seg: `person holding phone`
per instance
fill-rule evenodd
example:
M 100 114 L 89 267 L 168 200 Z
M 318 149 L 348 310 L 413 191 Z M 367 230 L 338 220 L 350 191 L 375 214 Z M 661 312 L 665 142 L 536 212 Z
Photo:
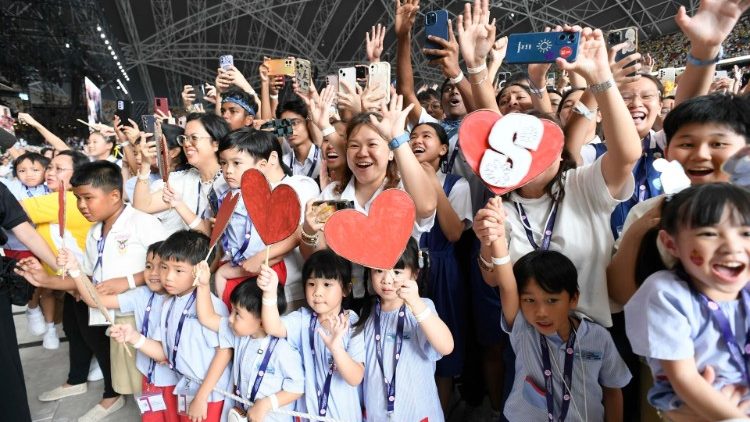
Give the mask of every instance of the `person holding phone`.
M 308 177 L 318 180 L 320 175 L 320 167 L 323 160 L 321 148 L 313 142 L 312 135 L 312 130 L 314 126 L 309 119 L 309 110 L 304 101 L 299 98 L 295 98 L 287 101 L 279 106 L 276 113 L 277 119 L 286 119 L 291 122 L 293 130 L 292 134 L 286 138 L 288 150 L 283 157 L 283 161 L 292 171 L 293 175 L 299 175 Z

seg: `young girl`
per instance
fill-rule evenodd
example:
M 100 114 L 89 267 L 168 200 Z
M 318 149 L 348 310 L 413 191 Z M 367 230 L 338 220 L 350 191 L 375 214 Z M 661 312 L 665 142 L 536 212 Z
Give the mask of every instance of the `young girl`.
M 660 271 L 648 277 L 625 306 L 626 332 L 635 353 L 646 357 L 656 382 L 648 394 L 649 402 L 673 421 L 686 420 L 688 414 L 697 414 L 699 420 L 721 420 L 735 418 L 747 418 L 747 413 L 719 392 L 722 387 L 733 385 L 746 389 L 749 385 L 746 354 L 748 339 L 750 297 L 746 289 L 750 274 L 750 194 L 744 189 L 725 183 L 714 183 L 690 187 L 670 198 L 663 206 L 659 236 L 669 253 L 679 261 L 673 271 Z M 700 374 L 710 366 L 716 372 L 716 382 L 708 383 Z M 749 398 L 746 393 L 741 401 Z
M 425 258 L 421 254 L 415 240 L 410 238 L 406 249 L 392 271 L 370 269 L 370 280 L 372 289 L 378 297 L 363 309 L 360 322 L 365 342 L 365 365 L 364 402 L 368 421 L 420 421 L 424 420 L 443 421 L 444 417 L 435 383 L 430 382 L 435 372 L 435 362 L 443 356 L 451 353 L 454 346 L 452 334 L 444 322 L 437 316 L 432 301 L 419 297 L 417 279 L 421 271 L 427 271 L 424 267 Z
M 609 333 L 601 326 L 572 313 L 578 303 L 579 293 L 576 268 L 572 262 L 559 252 L 540 250 L 534 251 L 522 257 L 511 267 L 504 227 L 506 216 L 500 198 L 491 198 L 486 207 L 478 212 L 474 224 L 474 229 L 482 244 L 480 255 L 486 282 L 499 288 L 503 316 L 501 326 L 510 336 L 512 346 L 516 354 L 516 377 L 503 414 L 510 420 L 569 420 L 622 420 L 623 405 L 621 388 L 629 383 L 631 376 L 624 362 L 620 357 Z
M 358 318 L 354 312 L 345 310 L 341 303 L 351 292 L 351 264 L 330 250 L 322 250 L 312 254 L 303 266 L 302 277 L 304 281 L 307 306 L 280 318 L 277 306 L 277 275 L 267 267 L 263 265 L 263 277 L 258 279 L 258 285 L 263 291 L 262 324 L 267 334 L 286 339 L 301 354 L 305 371 L 305 395 L 297 404 L 297 409 L 314 415 L 325 416 L 342 421 L 363 421 L 358 386 L 363 380 L 365 355 L 362 335 L 353 335 L 350 326 L 356 323 Z
M 158 250 L 163 242 L 157 242 L 150 245 L 147 250 L 147 259 L 144 273 L 145 285 L 118 295 L 109 295 L 99 294 L 99 300 L 108 309 L 120 309 L 121 312 L 134 313 L 137 329 L 144 336 L 153 335 L 159 328 L 163 303 L 166 296 L 160 275 L 161 262 Z M 143 422 L 167 422 L 175 420 L 168 415 L 177 413 L 176 398 L 173 391 L 178 379 L 177 374 L 166 365 L 160 364 L 140 350 L 136 352 L 136 366 L 143 376 L 141 393 L 135 396 L 141 410 Z M 73 275 L 80 271 L 76 259 L 67 249 L 62 249 L 58 256 L 58 265 L 65 268 Z M 85 302 L 92 308 L 97 306 L 80 277 L 74 277 L 78 291 Z M 159 403 L 163 403 L 166 409 L 157 411 L 151 411 L 147 409 L 160 408 Z
M 248 279 L 237 286 L 230 295 L 232 310 L 228 318 L 216 314 L 211 303 L 209 282 L 210 274 L 208 264 L 204 262 L 197 267 L 200 274 L 197 301 L 198 318 L 203 326 L 218 333 L 220 346 L 233 349 L 235 353 L 232 373 L 236 394 L 254 403 L 250 408 L 240 403 L 235 403 L 235 409 L 240 414 L 247 414 L 247 421 L 282 421 L 291 422 L 292 417 L 281 414 L 268 412 L 277 409 L 294 410 L 293 404 L 304 392 L 304 372 L 300 355 L 286 340 L 271 336 L 266 333 L 261 322 L 261 309 L 263 292 L 258 286 L 255 279 Z M 283 313 L 286 306 L 283 291 L 279 290 L 277 294 L 277 307 L 279 313 Z M 266 269 L 257 277 L 262 283 L 270 280 L 272 270 Z

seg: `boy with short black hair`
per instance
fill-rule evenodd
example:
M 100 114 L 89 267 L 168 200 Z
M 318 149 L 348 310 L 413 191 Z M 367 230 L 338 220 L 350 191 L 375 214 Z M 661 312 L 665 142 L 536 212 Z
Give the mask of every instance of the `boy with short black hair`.
M 312 125 L 308 125 L 309 110 L 306 104 L 299 98 L 293 98 L 279 105 L 276 112 L 277 118 L 290 120 L 293 132 L 290 136 L 286 137 L 288 150 L 285 147 L 285 152 L 283 157 L 283 161 L 292 171 L 293 175 L 302 175 L 315 179 L 319 177 L 322 154 L 319 146 L 314 143 L 313 138 Z
M 235 130 L 252 125 L 255 118 L 259 110 L 259 106 L 255 98 L 243 90 L 236 88 L 229 88 L 222 96 L 220 110 L 220 114 L 229 125 L 231 130 Z

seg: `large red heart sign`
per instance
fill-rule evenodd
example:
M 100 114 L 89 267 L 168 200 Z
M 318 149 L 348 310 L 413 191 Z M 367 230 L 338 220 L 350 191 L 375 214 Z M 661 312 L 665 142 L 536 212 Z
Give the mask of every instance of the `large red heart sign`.
M 520 113 L 513 113 L 503 116 L 491 110 L 478 110 L 464 117 L 458 132 L 461 151 L 470 167 L 485 183 L 490 190 L 499 195 L 503 194 L 523 186 L 542 173 L 559 159 L 564 143 L 564 135 L 560 127 L 551 121 Z
M 298 196 L 291 186 L 284 184 L 280 184 L 272 192 L 267 180 L 263 174 L 257 170 L 249 169 L 243 175 L 241 181 L 241 192 L 249 217 L 264 243 L 270 245 L 286 239 L 294 233 L 299 225 L 300 215 L 300 204 Z
M 412 231 L 416 215 L 415 205 L 409 194 L 401 190 L 395 189 L 389 189 L 384 191 L 374 199 L 367 214 L 351 209 L 340 210 L 334 213 L 325 224 L 324 233 L 327 245 L 337 254 L 357 264 L 376 269 L 392 269 L 398 261 L 405 249 Z

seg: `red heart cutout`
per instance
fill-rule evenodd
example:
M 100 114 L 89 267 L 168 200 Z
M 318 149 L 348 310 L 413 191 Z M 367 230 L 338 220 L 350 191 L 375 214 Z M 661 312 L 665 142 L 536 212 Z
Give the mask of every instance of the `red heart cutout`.
M 324 233 L 327 245 L 339 255 L 357 264 L 372 268 L 383 269 L 392 269 L 396 264 L 406 248 L 415 221 L 416 213 L 414 202 L 408 193 L 397 189 L 388 189 L 379 194 L 373 201 L 367 214 L 351 209 L 340 210 L 334 213 L 325 224 Z
M 524 149 L 531 154 L 531 163 L 527 172 L 520 182 L 510 186 L 494 186 L 482 177 L 479 170 L 482 159 L 488 150 L 500 153 L 504 151 L 496 151 L 490 146 L 489 137 L 494 125 L 501 119 L 507 117 L 490 110 L 477 110 L 464 117 L 458 131 L 460 148 L 467 162 L 471 168 L 485 183 L 490 190 L 499 195 L 506 193 L 523 186 L 545 171 L 556 161 L 560 159 L 560 154 L 564 145 L 564 135 L 561 128 L 553 122 L 547 119 L 541 119 L 543 130 L 542 138 L 536 150 Z
M 241 192 L 249 217 L 264 243 L 270 245 L 286 239 L 296 231 L 299 224 L 301 210 L 298 196 L 291 186 L 284 184 L 280 184 L 272 192 L 266 177 L 259 171 L 252 168 L 244 172 L 241 181 Z

